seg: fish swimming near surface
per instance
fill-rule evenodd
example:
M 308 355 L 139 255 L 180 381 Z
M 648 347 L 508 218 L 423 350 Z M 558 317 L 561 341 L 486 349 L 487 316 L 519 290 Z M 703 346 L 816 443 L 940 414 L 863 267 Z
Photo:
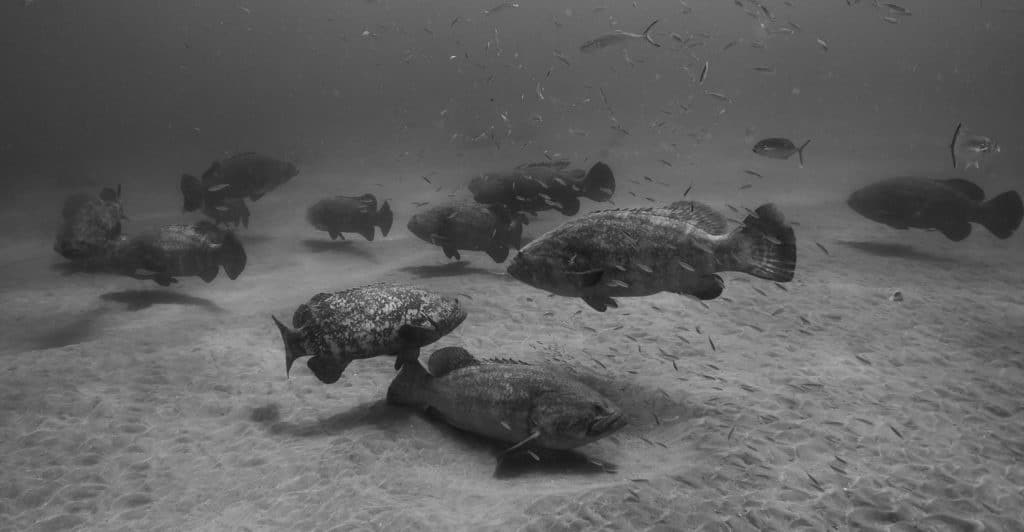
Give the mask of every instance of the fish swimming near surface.
M 612 32 L 604 34 L 587 41 L 580 46 L 580 51 L 584 53 L 592 53 L 609 47 L 621 45 L 636 40 L 643 40 L 656 47 L 662 46 L 653 39 L 650 34 L 651 30 L 660 20 L 655 20 L 649 24 L 645 30 L 640 34 L 616 30 Z
M 110 248 L 122 235 L 122 220 L 126 219 L 121 200 L 121 186 L 116 189 L 104 188 L 99 195 L 77 194 L 67 198 L 62 209 L 62 220 L 55 239 L 54 250 L 63 257 L 82 264 L 105 261 Z
M 777 159 L 789 159 L 792 155 L 797 154 L 799 158 L 800 165 L 803 166 L 804 162 L 804 158 L 803 154 L 804 150 L 811 141 L 810 138 L 798 147 L 790 140 L 784 138 L 767 138 L 757 142 L 752 151 L 757 154 L 765 157 Z
M 244 200 L 240 198 L 224 198 L 219 200 L 217 204 L 204 203 L 202 209 L 202 213 L 209 218 L 216 224 L 234 228 L 245 227 L 249 226 L 250 212 Z
M 505 262 L 509 254 L 509 247 L 519 249 L 522 236 L 522 216 L 517 216 L 506 207 L 498 204 L 485 205 L 462 201 L 450 201 L 428 207 L 414 214 L 406 225 L 409 231 L 421 239 L 442 248 L 446 257 L 461 260 L 459 250 L 484 251 L 497 263 Z
M 387 236 L 393 223 L 393 214 L 386 200 L 378 211 L 376 196 L 368 193 L 360 196 L 345 196 L 341 195 L 319 201 L 307 209 L 307 221 L 318 230 L 327 232 L 332 240 L 339 238 L 345 239 L 342 233 L 348 232 L 361 234 L 367 241 L 373 241 L 376 227 L 380 228 L 382 236 Z
M 567 373 L 543 367 L 503 360 L 478 360 L 461 347 L 449 347 L 434 352 L 429 359 L 429 373 L 418 361 L 405 365 L 389 387 L 386 400 L 388 404 L 428 409 L 438 414 L 449 424 L 460 429 L 500 441 L 515 444 L 505 452 L 522 447 L 568 450 L 599 440 L 624 427 L 628 422 L 619 407 L 601 394 Z
M 508 172 L 490 173 L 475 177 L 470 182 L 468 187 L 475 200 L 481 203 L 505 205 L 514 212 L 524 212 L 535 214 L 540 211 L 554 209 L 569 217 L 577 214 L 580 207 L 579 197 L 585 197 L 598 202 L 607 202 L 612 198 L 616 187 L 614 175 L 610 167 L 602 162 L 595 163 L 589 170 L 568 169 L 568 161 L 548 162 L 523 164 Z
M 222 161 L 215 161 L 200 179 L 186 174 L 181 177 L 180 188 L 184 198 L 184 210 L 190 212 L 199 209 L 206 203 L 218 205 L 223 198 L 247 198 L 253 201 L 258 200 L 271 191 L 295 177 L 299 172 L 296 166 L 292 163 L 251 152 L 237 154 Z
M 987 201 L 983 190 L 972 182 L 962 179 L 933 179 L 922 177 L 896 177 L 877 182 L 853 192 L 846 202 L 854 211 L 869 219 L 897 229 L 919 228 L 937 230 L 951 240 L 960 241 L 968 237 L 972 231 L 971 223 L 979 223 L 1000 239 L 1009 238 L 1020 226 L 1024 212 L 1020 194 L 1015 191 L 1007 191 Z
M 566 222 L 525 245 L 506 270 L 511 276 L 529 285 L 562 296 L 581 298 L 598 312 L 618 306 L 613 297 L 644 296 L 666 291 L 708 300 L 720 297 L 725 283 L 716 273 L 727 271 L 744 272 L 759 278 L 780 282 L 792 281 L 796 263 L 795 235 L 779 210 L 772 204 L 761 205 L 737 228 L 730 231 L 725 216 L 700 202 L 684 201 L 668 207 L 621 209 L 594 212 Z
M 164 287 L 176 282 L 178 277 L 197 276 L 207 283 L 213 282 L 222 267 L 230 279 L 235 280 L 245 268 L 247 257 L 242 244 L 232 232 L 220 228 L 208 220 L 191 225 L 169 225 L 145 231 L 126 239 L 111 251 L 108 262 L 111 268 L 134 278 L 151 280 Z
M 285 345 L 287 374 L 297 358 L 308 357 L 307 366 L 321 382 L 328 384 L 336 382 L 351 361 L 385 355 L 397 356 L 396 370 L 410 362 L 416 364 L 421 347 L 431 344 L 452 331 L 464 321 L 466 314 L 457 298 L 415 287 L 380 283 L 331 293 L 319 293 L 296 309 L 291 329 L 273 317 Z

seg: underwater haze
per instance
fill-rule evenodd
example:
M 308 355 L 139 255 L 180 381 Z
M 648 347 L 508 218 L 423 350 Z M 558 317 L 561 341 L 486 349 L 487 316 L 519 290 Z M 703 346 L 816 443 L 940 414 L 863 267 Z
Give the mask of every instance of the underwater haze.
M 1024 173 L 1023 6 L 1011 0 L 698 0 L 577 1 L 253 0 L 127 1 L 1 0 L 0 162 L 5 193 L 0 196 L 0 425 L 0 530 L 1024 530 L 1024 287 L 1020 192 Z M 507 364 L 507 389 L 546 373 L 537 389 L 564 386 L 616 413 L 564 450 L 541 422 L 543 392 L 494 415 L 485 394 L 502 386 L 443 388 L 478 364 Z M 456 298 L 461 310 L 432 315 L 404 292 L 359 298 L 346 291 L 383 282 Z M 528 436 L 505 441 L 459 422 L 462 415 L 513 431 L 504 415 L 526 419 Z M 431 353 L 462 347 L 478 361 L 439 369 Z M 398 404 L 392 391 L 400 384 L 429 404 Z M 588 420 L 560 388 L 558 408 Z M 319 293 L 339 293 L 335 303 L 316 306 Z

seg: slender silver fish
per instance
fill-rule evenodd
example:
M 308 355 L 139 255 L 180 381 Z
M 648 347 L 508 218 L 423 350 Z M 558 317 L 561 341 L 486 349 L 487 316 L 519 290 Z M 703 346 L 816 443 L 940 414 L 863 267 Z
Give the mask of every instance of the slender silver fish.
M 616 30 L 613 32 L 604 34 L 587 41 L 580 46 L 581 52 L 588 53 L 592 53 L 606 48 L 623 44 L 633 40 L 644 40 L 652 45 L 656 47 L 662 46 L 653 39 L 650 34 L 651 29 L 660 21 L 655 20 L 640 34 Z

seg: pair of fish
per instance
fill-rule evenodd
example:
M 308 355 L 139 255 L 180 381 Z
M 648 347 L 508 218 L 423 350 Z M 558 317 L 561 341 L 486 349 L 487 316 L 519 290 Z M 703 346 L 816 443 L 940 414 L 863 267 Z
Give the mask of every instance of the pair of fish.
M 798 147 L 794 142 L 786 138 L 768 138 L 758 141 L 754 146 L 752 151 L 757 154 L 769 158 L 785 160 L 796 154 L 798 155 L 800 166 L 804 166 L 804 158 L 803 154 L 804 150 L 811 141 L 810 138 Z
M 617 431 L 627 424 L 626 417 L 618 406 L 598 392 L 564 371 L 507 360 L 478 360 L 461 347 L 448 347 L 436 351 L 429 357 L 427 370 L 417 361 L 404 366 L 388 388 L 387 403 L 429 410 L 438 414 L 453 427 L 514 445 L 505 452 L 529 446 L 551 449 L 568 450 L 596 441 Z
M 297 308 L 292 319 L 292 329 L 273 317 L 281 335 L 285 348 L 286 375 L 296 359 L 308 356 L 307 366 L 321 382 L 329 384 L 337 381 L 352 361 L 385 355 L 396 356 L 395 369 L 417 361 L 421 347 L 431 344 L 455 329 L 465 320 L 466 314 L 457 298 L 416 287 L 379 283 L 332 293 L 319 293 Z
M 307 213 L 307 221 L 318 230 L 327 232 L 332 240 L 340 238 L 344 239 L 343 233 L 356 233 L 361 235 L 368 241 L 374 241 L 375 228 L 379 227 L 382 235 L 386 237 L 390 231 L 393 221 L 393 214 L 386 200 L 378 211 L 376 196 L 368 193 L 360 196 L 345 196 L 341 195 L 321 200 L 308 208 Z
M 484 205 L 462 201 L 450 201 L 428 207 L 414 214 L 407 224 L 408 230 L 420 239 L 442 248 L 446 257 L 461 260 L 460 250 L 483 251 L 497 263 L 505 262 L 509 254 L 509 247 L 519 249 L 521 240 L 523 221 L 521 216 L 517 216 L 506 206 L 499 204 Z
M 950 240 L 960 241 L 968 237 L 972 231 L 971 223 L 979 223 L 1000 239 L 1009 238 L 1019 227 L 1024 216 L 1024 205 L 1018 191 L 1008 191 L 986 201 L 984 191 L 977 185 L 965 179 L 934 179 L 912 176 L 885 179 L 854 191 L 847 200 L 848 206 L 864 217 L 897 229 L 919 228 L 939 231 Z
M 121 200 L 121 186 L 116 189 L 104 188 L 99 195 L 77 194 L 67 198 L 62 209 L 62 219 L 54 243 L 54 250 L 63 257 L 83 265 L 102 262 L 109 250 L 122 235 L 122 220 L 126 219 Z
M 231 221 L 248 223 L 249 212 L 243 201 L 244 197 L 254 202 L 299 174 L 295 164 L 251 152 L 235 154 L 225 160 L 213 162 L 200 179 L 186 174 L 181 177 L 179 187 L 183 197 L 183 208 L 187 213 L 201 209 L 218 223 L 225 223 Z
M 705 204 L 691 201 L 682 201 L 663 208 L 641 208 L 598 211 L 564 223 L 524 246 L 508 267 L 507 272 L 519 281 L 557 295 L 579 298 L 599 312 L 618 305 L 614 298 L 644 296 L 666 291 L 708 300 L 720 297 L 725 285 L 718 272 L 737 271 L 779 283 L 793 280 L 796 262 L 795 234 L 779 210 L 772 204 L 761 205 L 737 228 L 730 231 L 725 217 Z
M 580 207 L 579 197 L 585 197 L 598 202 L 609 202 L 616 189 L 614 175 L 610 167 L 602 162 L 595 163 L 587 172 L 581 169 L 568 170 L 569 161 L 554 161 L 523 164 L 508 172 L 490 173 L 475 177 L 470 181 L 468 188 L 477 202 L 488 204 L 502 204 L 515 213 L 524 212 L 534 214 L 540 211 L 554 209 L 569 217 L 577 214 Z

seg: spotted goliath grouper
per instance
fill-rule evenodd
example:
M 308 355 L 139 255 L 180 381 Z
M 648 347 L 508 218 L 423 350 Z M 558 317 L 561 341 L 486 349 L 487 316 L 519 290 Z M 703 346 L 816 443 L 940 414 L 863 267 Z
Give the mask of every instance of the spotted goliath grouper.
M 247 198 L 253 201 L 258 200 L 271 191 L 295 177 L 300 172 L 293 163 L 251 152 L 237 154 L 221 161 L 214 162 L 200 178 L 185 174 L 181 178 L 179 187 L 183 197 L 183 207 L 185 211 L 194 211 L 206 205 L 214 207 L 221 205 L 225 198 Z
M 126 219 L 121 201 L 121 186 L 116 189 L 104 188 L 98 197 L 85 194 L 77 194 L 67 198 L 62 209 L 62 220 L 54 244 L 54 250 L 62 256 L 76 262 L 89 265 L 105 261 L 110 250 L 122 235 L 122 220 Z
M 428 360 L 429 372 L 417 361 L 405 365 L 389 387 L 386 398 L 389 404 L 428 409 L 440 414 L 446 422 L 460 429 L 501 441 L 514 444 L 508 451 L 527 445 L 550 449 L 568 450 L 596 441 L 622 428 L 627 422 L 621 410 L 607 398 L 567 373 L 507 360 L 478 360 L 461 347 L 449 347 L 434 352 Z
M 442 248 L 446 258 L 462 259 L 459 250 L 485 251 L 496 263 L 504 262 L 509 254 L 509 247 L 519 249 L 522 233 L 522 215 L 516 216 L 506 207 L 498 204 L 484 205 L 461 201 L 450 201 L 423 209 L 412 216 L 407 224 L 408 230 L 419 238 Z
M 396 370 L 409 362 L 416 362 L 421 347 L 433 343 L 459 326 L 467 315 L 456 298 L 413 287 L 380 283 L 332 293 L 318 293 L 295 311 L 292 322 L 294 329 L 288 327 L 273 317 L 285 345 L 286 375 L 296 359 L 309 356 L 307 365 L 318 379 L 327 384 L 336 382 L 349 364 L 354 360 L 386 355 L 397 356 Z
M 177 282 L 177 277 L 197 276 L 207 283 L 212 282 L 222 267 L 230 279 L 235 280 L 245 268 L 247 258 L 242 244 L 232 232 L 220 228 L 208 220 L 191 225 L 169 225 L 145 231 L 134 236 L 121 243 L 112 251 L 108 261 L 111 267 L 127 275 L 140 279 L 150 279 L 164 287 Z
M 579 196 L 584 196 L 594 201 L 605 202 L 610 200 L 616 188 L 613 172 L 607 164 L 600 162 L 596 163 L 587 171 L 580 169 L 567 169 L 568 161 L 553 161 L 520 165 L 511 171 L 486 174 L 473 178 L 467 187 L 479 203 L 504 205 L 515 213 L 523 212 L 535 214 L 539 211 L 554 209 L 569 217 L 577 214 L 580 208 Z
M 581 298 L 599 312 L 618 305 L 613 297 L 644 296 L 666 291 L 693 296 L 705 300 L 718 298 L 725 285 L 716 272 L 736 271 L 779 282 L 792 281 L 796 262 L 795 234 L 775 206 L 770 204 L 759 206 L 736 230 L 728 231 L 726 218 L 706 205 L 689 201 L 662 208 L 619 209 L 594 212 L 564 223 L 523 247 L 508 268 L 508 273 L 522 282 L 558 295 Z
M 307 209 L 307 221 L 317 229 L 328 232 L 331 239 L 344 238 L 343 232 L 354 232 L 361 235 L 368 241 L 373 241 L 376 226 L 380 228 L 382 236 L 387 236 L 393 223 L 393 214 L 387 201 L 378 210 L 376 197 L 372 194 L 368 193 L 360 196 L 345 196 L 341 195 L 321 200 Z

